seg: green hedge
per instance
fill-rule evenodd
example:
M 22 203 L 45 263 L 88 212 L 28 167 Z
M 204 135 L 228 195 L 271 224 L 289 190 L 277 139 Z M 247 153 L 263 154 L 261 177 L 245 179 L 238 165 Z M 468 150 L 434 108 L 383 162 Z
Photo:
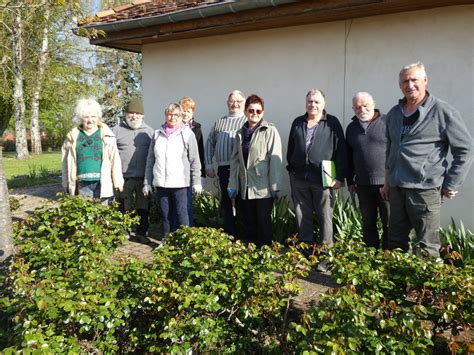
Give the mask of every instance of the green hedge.
M 211 228 L 183 228 L 165 238 L 164 244 L 154 251 L 154 264 L 146 265 L 140 260 L 120 257 L 116 250 L 125 242 L 124 234 L 137 219 L 128 215 L 123 216 L 113 207 L 104 206 L 92 200 L 77 198 L 62 198 L 55 207 L 45 207 L 36 211 L 28 221 L 18 226 L 16 232 L 16 254 L 7 277 L 1 280 L 0 317 L 0 348 L 5 355 L 17 352 L 58 353 L 180 353 L 188 352 L 233 353 L 424 353 L 433 351 L 436 342 L 441 336 L 451 351 L 468 353 L 469 333 L 473 320 L 473 263 L 468 259 L 461 268 L 440 259 L 421 259 L 409 254 L 377 251 L 363 246 L 354 238 L 342 238 L 327 256 L 333 267 L 333 275 L 342 286 L 323 295 L 321 302 L 297 318 L 292 308 L 292 301 L 301 291 L 297 279 L 306 277 L 315 259 L 310 262 L 293 246 L 286 248 L 279 244 L 261 248 L 236 242 L 222 231 Z M 353 216 L 353 212 L 345 210 L 337 215 Z M 357 225 L 354 221 L 347 220 L 346 228 Z

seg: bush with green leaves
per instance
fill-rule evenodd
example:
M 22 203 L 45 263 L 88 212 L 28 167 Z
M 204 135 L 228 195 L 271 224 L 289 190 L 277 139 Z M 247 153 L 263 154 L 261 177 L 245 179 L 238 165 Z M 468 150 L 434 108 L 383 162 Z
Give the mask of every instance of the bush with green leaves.
M 290 336 L 294 341 L 296 351 L 344 353 L 424 353 L 432 351 L 434 342 L 437 336 L 443 336 L 452 348 L 465 352 L 470 341 L 469 331 L 474 319 L 474 307 L 473 264 L 468 264 L 463 268 L 458 268 L 439 259 L 423 259 L 411 254 L 397 251 L 387 252 L 377 251 L 373 248 L 367 248 L 353 240 L 338 244 L 329 253 L 329 260 L 333 266 L 333 275 L 342 286 L 323 296 L 322 302 L 303 317 L 301 324 L 293 324 L 294 331 Z M 460 333 L 468 340 L 462 344 L 456 344 L 453 338 Z
M 155 249 L 153 266 L 147 265 L 138 260 L 120 258 L 115 252 L 125 239 L 124 234 L 136 220 L 94 200 L 77 197 L 60 199 L 56 207 L 44 207 L 16 229 L 16 253 L 8 277 L 3 281 L 0 320 L 0 348 L 5 353 L 38 351 L 47 353 L 182 352 L 192 349 L 202 351 L 251 351 L 285 346 L 287 318 L 293 297 L 301 291 L 296 279 L 308 275 L 310 264 L 294 247 L 283 251 L 279 245 L 258 249 L 254 246 L 232 241 L 231 237 L 213 228 L 184 228 L 168 236 L 163 247 Z
M 297 279 L 308 274 L 310 263 L 293 246 L 283 253 L 281 245 L 274 244 L 272 248 L 265 246 L 259 249 L 252 244 L 246 245 L 239 241 L 233 242 L 231 237 L 220 231 L 210 228 L 193 228 L 185 227 L 166 237 L 164 246 L 154 251 L 155 259 L 145 284 L 141 289 L 140 311 L 132 325 L 131 342 L 139 352 L 163 352 L 182 353 L 190 351 L 207 352 L 251 352 L 282 347 L 286 341 L 287 317 L 293 298 L 301 291 Z
M 106 351 L 114 351 L 119 348 L 117 330 L 124 326 L 135 301 L 128 297 L 120 297 L 122 290 L 122 279 L 128 276 L 123 273 L 124 267 L 118 263 L 112 262 L 111 255 L 125 240 L 124 232 L 137 220 L 127 215 L 123 215 L 114 208 L 102 205 L 98 201 L 77 197 L 60 199 L 56 207 L 45 207 L 38 210 L 25 222 L 16 228 L 16 254 L 10 268 L 10 272 L 4 283 L 2 290 L 0 322 L 4 328 L 0 337 L 1 348 L 11 346 L 10 351 L 22 349 L 41 349 L 45 352 L 59 353 L 71 351 L 76 352 L 86 344 L 90 349 L 100 349 Z
M 125 240 L 124 234 L 136 220 L 94 200 L 77 198 L 61 198 L 55 207 L 43 207 L 16 228 L 16 254 L 6 279 L 0 279 L 0 349 L 7 355 L 18 351 L 42 353 L 179 353 L 189 352 L 256 353 L 262 352 L 307 353 L 424 353 L 432 350 L 435 338 L 441 334 L 447 339 L 451 350 L 467 351 L 473 317 L 473 262 L 466 259 L 462 269 L 438 259 L 422 259 L 407 253 L 378 251 L 364 246 L 347 235 L 330 250 L 328 257 L 333 266 L 333 275 L 342 286 L 323 296 L 321 302 L 304 314 L 299 322 L 290 317 L 293 299 L 301 291 L 297 280 L 307 276 L 314 258 L 309 261 L 292 245 L 285 249 L 279 244 L 261 248 L 236 242 L 222 231 L 211 228 L 183 228 L 166 237 L 163 245 L 155 250 L 153 265 L 146 265 L 137 259 L 122 259 L 115 251 Z M 358 228 L 353 220 L 354 210 L 338 214 L 338 222 L 346 231 Z M 455 342 L 456 334 L 468 339 L 462 345 Z

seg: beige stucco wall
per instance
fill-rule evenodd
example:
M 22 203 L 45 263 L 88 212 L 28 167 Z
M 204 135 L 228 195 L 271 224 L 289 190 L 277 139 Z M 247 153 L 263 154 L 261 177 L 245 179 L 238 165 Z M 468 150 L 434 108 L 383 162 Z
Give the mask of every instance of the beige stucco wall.
M 143 49 L 143 93 L 147 119 L 155 129 L 163 122 L 164 106 L 184 96 L 191 96 L 197 103 L 196 119 L 202 123 L 205 138 L 216 119 L 226 113 L 225 103 L 228 92 L 237 88 L 248 94 L 255 93 L 265 98 L 265 118 L 276 125 L 283 139 L 285 155 L 287 138 L 292 119 L 305 112 L 305 95 L 309 88 L 321 88 L 326 94 L 328 112 L 340 118 L 343 127 L 347 126 L 352 115 L 350 98 L 356 91 L 370 91 L 374 96 L 382 112 L 388 111 L 401 96 L 398 86 L 398 72 L 402 66 L 420 60 L 425 63 L 429 78 L 429 90 L 435 95 L 449 102 L 460 110 L 472 135 L 474 135 L 474 76 L 473 72 L 474 50 L 474 5 L 467 5 L 335 22 L 196 39 L 149 45 Z M 451 215 L 461 220 L 474 231 L 474 185 L 472 169 L 456 200 L 446 202 L 443 208 L 443 223 L 448 222 Z M 284 173 L 286 188 L 285 192 L 289 193 L 286 173 Z

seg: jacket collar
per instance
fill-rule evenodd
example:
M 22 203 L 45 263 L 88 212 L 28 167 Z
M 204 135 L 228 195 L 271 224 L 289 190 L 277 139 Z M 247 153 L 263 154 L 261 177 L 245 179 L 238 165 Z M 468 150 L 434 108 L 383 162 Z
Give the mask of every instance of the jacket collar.
M 427 96 L 423 103 L 418 107 L 419 113 L 420 111 L 420 116 L 423 116 L 426 111 L 433 105 L 435 100 L 433 96 L 433 95 L 430 94 L 428 90 L 426 92 Z M 406 102 L 406 98 L 403 98 L 399 100 L 399 104 L 398 104 L 401 110 L 401 112 L 404 112 L 404 107 Z
M 382 117 L 382 114 L 381 114 L 379 109 L 374 109 L 374 112 L 378 113 L 378 116 L 371 120 L 370 122 L 373 122 L 377 120 L 381 117 Z M 359 121 L 358 117 L 355 115 L 350 119 L 353 121 Z
M 325 109 L 324 108 L 323 113 L 321 119 L 318 121 L 323 121 L 327 120 L 327 113 Z M 307 120 L 308 116 L 308 115 L 307 111 L 304 115 L 304 119 Z

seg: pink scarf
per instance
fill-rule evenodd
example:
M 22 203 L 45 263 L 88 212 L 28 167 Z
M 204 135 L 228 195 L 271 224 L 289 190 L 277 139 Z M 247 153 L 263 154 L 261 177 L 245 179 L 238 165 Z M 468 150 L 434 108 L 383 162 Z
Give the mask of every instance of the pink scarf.
M 179 124 L 173 127 L 166 123 L 164 129 L 165 127 L 165 132 L 168 137 L 177 130 L 181 127 L 181 124 Z

